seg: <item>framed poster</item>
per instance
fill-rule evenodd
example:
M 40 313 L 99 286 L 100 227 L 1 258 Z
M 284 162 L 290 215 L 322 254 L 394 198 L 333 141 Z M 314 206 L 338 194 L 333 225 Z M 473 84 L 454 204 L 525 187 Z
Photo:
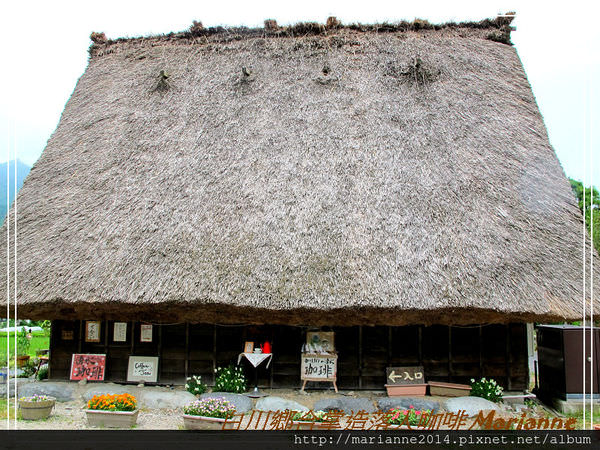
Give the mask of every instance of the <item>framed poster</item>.
M 158 374 L 158 363 L 159 359 L 158 357 L 136 356 L 130 356 L 129 359 L 127 377 L 127 381 L 133 381 L 156 382 Z
M 85 342 L 100 342 L 100 333 L 101 325 L 100 321 L 86 321 L 85 332 Z
M 141 324 L 140 338 L 140 342 L 152 342 L 153 332 L 153 326 L 150 324 Z
M 70 380 L 79 380 L 86 379 L 90 381 L 103 381 L 105 372 L 106 356 L 105 354 L 72 354 L 72 361 L 70 373 Z
M 252 353 L 254 350 L 254 342 L 252 341 L 246 341 L 244 347 L 244 353 Z
M 307 341 L 306 339 L 307 346 L 310 350 L 320 354 L 322 352 L 327 353 L 335 353 L 334 336 L 334 332 L 316 331 L 318 332 L 307 332 Z
M 73 340 L 74 338 L 74 334 L 73 330 L 67 329 L 62 329 L 61 332 L 61 339 L 64 340 Z
M 127 338 L 127 323 L 125 322 L 116 322 L 114 323 L 113 332 L 113 341 L 116 342 L 126 342 Z

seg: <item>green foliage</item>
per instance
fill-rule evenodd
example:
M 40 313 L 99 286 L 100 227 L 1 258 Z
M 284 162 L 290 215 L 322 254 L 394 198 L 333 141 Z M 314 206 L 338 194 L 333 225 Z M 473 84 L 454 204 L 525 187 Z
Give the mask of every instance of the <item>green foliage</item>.
M 17 354 L 20 356 L 29 354 L 30 343 L 30 339 L 28 338 L 26 328 L 24 328 L 20 331 L 22 332 L 18 332 L 17 339 Z
M 503 388 L 498 385 L 496 381 L 492 379 L 486 380 L 486 378 L 482 378 L 478 382 L 471 378 L 471 391 L 470 395 L 483 398 L 489 400 L 493 402 L 497 402 L 502 400 Z
M 247 387 L 246 379 L 243 372 L 242 367 L 230 365 L 228 368 L 217 368 L 216 372 L 215 387 L 215 391 L 224 392 L 242 393 L 246 391 Z
M 21 378 L 28 378 L 32 376 L 35 372 L 37 366 L 32 359 L 29 359 L 29 360 L 26 365 L 21 368 L 23 372 L 17 377 Z
M 43 365 L 39 370 L 36 376 L 38 380 L 43 380 L 48 378 L 48 365 Z
M 571 186 L 578 202 L 579 207 L 583 214 L 584 211 L 584 191 L 585 193 L 585 218 L 586 228 L 593 238 L 595 249 L 600 252 L 600 195 L 597 189 L 588 187 L 584 189 L 582 182 L 572 179 L 570 179 Z M 593 208 L 590 208 L 590 198 L 592 201 Z M 592 222 L 592 216 L 593 218 L 593 225 Z
M 199 395 L 205 393 L 207 389 L 207 385 L 201 381 L 201 376 L 193 376 L 187 378 L 185 386 L 186 390 L 191 393 L 195 395 Z

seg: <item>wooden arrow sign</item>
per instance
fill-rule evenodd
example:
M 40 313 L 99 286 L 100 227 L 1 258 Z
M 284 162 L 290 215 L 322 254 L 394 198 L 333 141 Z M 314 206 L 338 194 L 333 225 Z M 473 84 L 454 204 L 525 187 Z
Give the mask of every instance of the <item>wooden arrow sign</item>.
M 409 367 L 389 367 L 386 369 L 387 379 L 387 384 L 391 385 L 414 384 L 425 384 L 424 373 L 423 366 L 411 366 Z

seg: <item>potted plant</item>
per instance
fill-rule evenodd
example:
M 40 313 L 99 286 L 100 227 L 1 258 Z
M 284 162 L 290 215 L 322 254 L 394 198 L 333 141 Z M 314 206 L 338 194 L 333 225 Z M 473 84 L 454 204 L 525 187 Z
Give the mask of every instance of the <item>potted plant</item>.
M 297 430 L 327 429 L 331 429 L 331 422 L 334 422 L 333 418 L 329 417 L 328 412 L 320 410 L 312 411 L 313 410 L 305 412 L 295 412 L 292 416 L 292 423 L 297 426 Z
M 17 335 L 17 367 L 25 367 L 28 363 L 31 355 L 28 354 L 30 346 L 30 337 L 23 327 L 21 331 Z
M 389 397 L 406 396 L 425 396 L 427 387 L 427 384 L 412 384 L 392 385 L 386 384 L 385 386 Z
M 107 394 L 94 396 L 92 399 L 88 401 L 86 413 L 89 426 L 125 428 L 129 428 L 135 425 L 139 411 L 137 408 L 137 403 L 136 399 L 133 395 L 125 393 L 126 394 L 115 395 Z
M 208 398 L 197 400 L 185 406 L 183 417 L 185 428 L 190 430 L 197 429 L 201 429 L 202 422 L 222 423 L 234 416 L 236 410 L 233 404 L 221 397 Z
M 426 426 L 429 420 L 432 410 L 416 410 L 413 405 L 410 405 L 408 409 L 391 409 L 388 414 L 388 419 L 387 421 L 390 426 L 389 428 L 408 428 L 413 427 L 422 428 Z
M 24 420 L 39 420 L 48 418 L 55 404 L 56 398 L 44 395 L 34 395 L 29 397 L 23 397 L 19 399 L 19 406 L 21 413 L 21 418 Z

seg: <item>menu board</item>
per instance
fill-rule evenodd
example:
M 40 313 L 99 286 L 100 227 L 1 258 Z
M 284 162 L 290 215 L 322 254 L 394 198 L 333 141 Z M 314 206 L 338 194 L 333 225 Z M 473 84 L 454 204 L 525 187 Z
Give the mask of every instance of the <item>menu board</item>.
M 336 380 L 337 374 L 337 356 L 325 356 L 309 354 L 302 354 L 301 365 L 301 380 L 318 381 L 332 381 Z
M 79 380 L 86 379 L 90 381 L 103 381 L 105 372 L 106 354 L 73 354 L 70 375 L 70 380 Z
M 158 357 L 138 356 L 130 356 L 129 359 L 127 381 L 135 381 L 156 382 L 158 374 L 158 363 L 159 359 Z

